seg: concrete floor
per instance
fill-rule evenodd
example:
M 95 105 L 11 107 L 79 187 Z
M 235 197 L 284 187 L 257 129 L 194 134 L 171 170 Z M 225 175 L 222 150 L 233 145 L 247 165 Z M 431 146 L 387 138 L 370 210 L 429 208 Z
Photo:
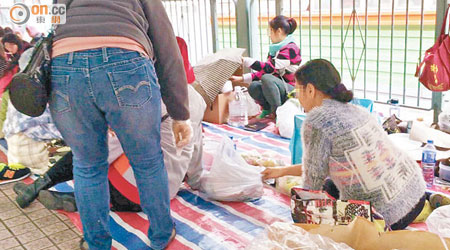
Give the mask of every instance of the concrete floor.
M 46 209 L 41 203 L 35 201 L 28 207 L 24 209 L 20 208 L 15 201 L 16 195 L 12 188 L 14 183 L 0 185 L 0 249 L 7 250 L 17 250 L 22 249 L 35 250 L 46 249 L 50 250 L 57 249 L 66 250 L 79 249 L 79 242 L 82 236 L 78 230 L 65 215 L 60 214 L 57 212 Z

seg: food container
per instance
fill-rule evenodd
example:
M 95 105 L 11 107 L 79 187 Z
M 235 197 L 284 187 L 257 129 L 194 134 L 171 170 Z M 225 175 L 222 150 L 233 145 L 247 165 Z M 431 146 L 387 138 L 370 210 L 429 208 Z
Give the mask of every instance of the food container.
M 450 166 L 445 165 L 441 162 L 439 166 L 439 177 L 444 180 L 446 181 L 450 181 Z

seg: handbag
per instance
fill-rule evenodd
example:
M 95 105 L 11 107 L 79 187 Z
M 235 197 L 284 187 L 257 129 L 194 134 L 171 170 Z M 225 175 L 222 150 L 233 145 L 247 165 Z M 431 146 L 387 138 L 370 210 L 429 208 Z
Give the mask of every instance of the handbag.
M 450 89 L 450 38 L 448 34 L 445 34 L 445 29 L 447 25 L 448 15 L 450 5 L 449 3 L 442 26 L 440 35 L 437 40 L 435 44 L 431 48 L 426 51 L 424 58 L 417 68 L 415 76 L 419 77 L 419 81 L 428 89 L 432 91 L 442 92 Z
M 53 26 L 50 32 L 47 36 L 40 39 L 35 46 L 32 56 L 30 61 L 23 71 L 14 75 L 9 86 L 11 104 L 20 112 L 31 117 L 37 117 L 43 114 L 46 108 L 49 99 L 51 79 L 51 55 L 53 39 L 55 32 L 56 25 Z M 66 7 L 66 13 L 70 6 L 73 0 L 69 0 L 69 1 Z
M 319 191 L 309 190 L 298 187 L 293 187 L 291 190 L 291 213 L 294 223 L 318 224 L 341 225 L 346 225 L 353 221 L 354 217 L 362 217 L 371 221 L 373 220 L 371 203 L 367 201 L 357 200 L 336 200 L 324 191 Z

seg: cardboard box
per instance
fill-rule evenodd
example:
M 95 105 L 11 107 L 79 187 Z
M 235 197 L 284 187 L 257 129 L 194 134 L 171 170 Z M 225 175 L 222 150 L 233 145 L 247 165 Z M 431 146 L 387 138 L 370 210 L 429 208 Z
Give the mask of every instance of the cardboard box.
M 363 250 L 380 250 L 403 249 L 413 250 L 434 249 L 445 250 L 450 246 L 450 239 L 441 237 L 436 234 L 430 232 L 420 231 L 400 230 L 384 232 L 380 233 L 377 229 L 375 224 L 361 217 L 357 217 L 353 222 L 348 225 L 343 225 L 333 226 L 329 225 L 301 224 L 296 224 L 310 233 L 317 234 L 330 238 L 336 242 L 344 243 L 354 249 Z
M 216 98 L 215 100 L 212 104 L 208 105 L 204 115 L 203 121 L 209 122 L 217 124 L 222 124 L 227 122 L 229 112 L 228 109 L 228 105 L 229 103 L 232 99 L 234 95 L 233 91 L 228 93 L 224 94 L 219 94 Z
M 233 92 L 226 93 L 224 94 L 222 93 L 217 96 L 213 103 L 208 103 L 208 99 L 205 92 L 201 89 L 198 84 L 193 84 L 194 88 L 203 96 L 207 104 L 207 108 L 204 115 L 203 121 L 209 122 L 217 124 L 222 124 L 227 123 L 229 111 L 228 110 L 228 103 L 232 100 L 234 96 Z M 233 74 L 240 76 L 243 74 L 243 69 L 241 65 Z M 245 83 L 233 84 L 233 89 L 235 86 L 239 86 L 248 88 L 249 84 Z

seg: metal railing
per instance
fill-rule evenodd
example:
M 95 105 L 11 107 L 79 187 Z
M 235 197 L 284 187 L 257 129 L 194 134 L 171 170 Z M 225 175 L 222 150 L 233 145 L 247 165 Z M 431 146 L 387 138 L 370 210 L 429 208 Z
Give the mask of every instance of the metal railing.
M 398 98 L 402 105 L 427 109 L 434 108 L 438 113 L 440 109 L 441 95 L 437 93 L 432 93 L 422 86 L 414 76 L 417 63 L 421 60 L 425 50 L 434 44 L 436 31 L 440 27 L 447 0 L 237 0 L 166 0 L 165 5 L 178 35 L 186 39 L 190 48 L 191 61 L 195 64 L 200 58 L 221 48 L 237 46 L 247 48 L 249 56 L 265 60 L 270 42 L 268 35 L 268 21 L 277 15 L 281 14 L 295 18 L 298 24 L 298 29 L 294 34 L 297 38 L 304 62 L 316 58 L 324 58 L 330 60 L 340 72 L 344 84 L 353 89 L 357 97 L 368 98 L 384 103 L 391 98 Z M 192 3 L 192 7 L 186 6 Z
M 185 39 L 188 45 L 190 60 L 194 64 L 206 55 L 221 49 L 226 48 L 237 47 L 237 33 L 236 6 L 233 0 L 166 0 L 162 2 L 171 21 L 176 35 Z
M 349 88 L 353 89 L 358 97 L 371 99 L 384 102 L 393 97 L 398 98 L 402 104 L 415 107 L 430 108 L 432 96 L 431 92 L 422 87 L 414 76 L 416 65 L 425 48 L 431 47 L 434 42 L 434 35 L 436 14 L 435 5 L 431 8 L 425 9 L 424 0 L 416 1 L 414 5 L 410 5 L 411 0 L 400 1 L 390 0 L 384 1 L 354 0 L 350 1 L 338 0 L 285 0 L 276 2 L 282 2 L 281 14 L 295 18 L 299 24 L 298 31 L 293 34 L 297 37 L 304 61 L 316 58 L 324 58 L 329 60 L 339 69 L 343 81 Z M 262 47 L 268 47 L 266 42 Z M 260 0 L 266 2 L 271 0 Z
M 439 113 L 442 100 L 442 93 L 432 93 L 423 87 L 414 76 L 417 63 L 422 59 L 425 50 L 432 46 L 440 28 L 448 0 L 163 0 L 168 15 L 173 25 L 175 33 L 186 40 L 188 45 L 190 60 L 194 65 L 205 56 L 226 47 L 242 47 L 247 49 L 248 55 L 265 61 L 270 43 L 268 35 L 268 21 L 277 15 L 281 14 L 295 18 L 298 24 L 298 28 L 294 35 L 297 39 L 304 62 L 314 58 L 324 58 L 330 60 L 340 72 L 344 84 L 353 89 L 357 97 L 368 98 L 381 102 L 385 102 L 392 97 L 398 98 L 402 105 L 426 109 L 435 108 L 435 117 Z M 6 16 L 7 6 L 17 2 L 42 2 L 38 0 L 3 0 L 0 4 L 0 18 Z
M 216 30 L 212 28 L 213 22 L 210 21 L 211 14 L 210 1 L 208 0 L 172 0 L 163 2 L 174 29 L 175 34 L 185 39 L 188 45 L 190 60 L 194 63 L 213 51 L 212 32 Z

